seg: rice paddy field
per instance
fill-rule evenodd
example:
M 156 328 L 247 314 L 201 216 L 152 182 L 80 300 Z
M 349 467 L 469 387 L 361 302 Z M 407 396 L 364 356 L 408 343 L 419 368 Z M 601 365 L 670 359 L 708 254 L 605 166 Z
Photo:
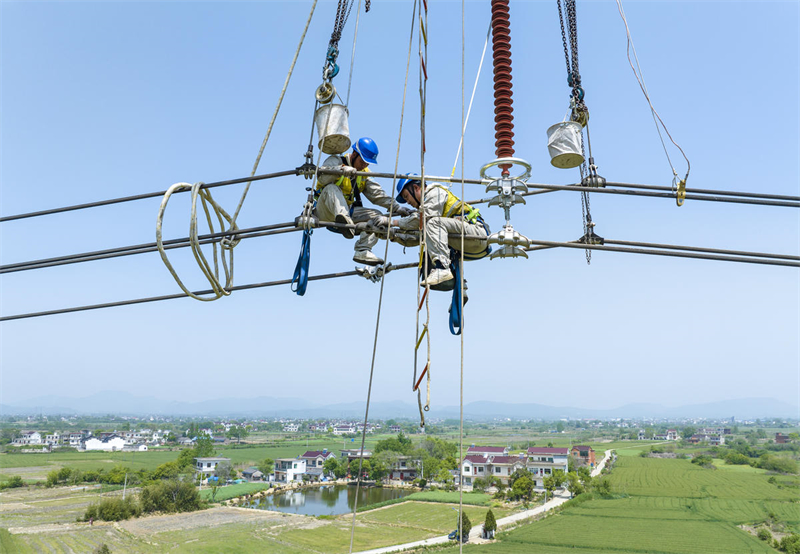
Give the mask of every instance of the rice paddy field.
M 741 466 L 722 466 L 717 469 L 706 469 L 679 459 L 641 458 L 633 452 L 627 456 L 620 456 L 610 477 L 614 498 L 594 498 L 583 502 L 573 501 L 557 514 L 499 534 L 498 541 L 491 545 L 466 547 L 464 552 L 510 553 L 514 552 L 591 554 L 596 553 L 709 554 L 774 553 L 774 550 L 738 526 L 763 522 L 771 512 L 790 529 L 800 533 L 800 491 L 792 477 L 784 477 L 776 484 L 768 482 L 769 475 L 765 471 Z

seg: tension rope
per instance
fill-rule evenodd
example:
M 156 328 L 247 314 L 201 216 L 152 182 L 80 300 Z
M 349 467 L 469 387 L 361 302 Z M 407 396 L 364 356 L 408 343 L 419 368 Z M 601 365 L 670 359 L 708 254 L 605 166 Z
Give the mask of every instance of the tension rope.
M 233 216 L 229 215 L 212 197 L 210 190 L 203 188 L 204 183 L 176 183 L 165 192 L 158 213 L 156 225 L 156 245 L 163 262 L 179 286 L 188 296 L 201 301 L 212 301 L 231 294 L 229 289 L 233 286 L 234 248 L 241 241 L 234 232 L 238 230 L 236 222 L 252 182 L 248 180 Z M 213 292 L 212 296 L 200 296 L 190 291 L 183 283 L 169 260 L 164 247 L 162 234 L 163 218 L 170 198 L 173 193 L 187 189 L 191 191 L 190 226 L 190 245 L 196 261 Z M 208 261 L 203 253 L 198 235 L 197 219 L 196 214 L 198 196 L 200 197 L 210 232 L 214 233 L 212 210 L 220 225 L 220 229 L 224 231 L 226 222 L 228 230 L 233 234 L 219 240 L 219 249 L 217 241 L 212 242 L 214 270 L 212 271 Z M 314 0 L 299 42 L 286 77 L 276 106 L 260 149 L 249 177 L 254 177 L 278 115 L 318 1 Z M 219 257 L 225 274 L 225 284 L 220 283 L 219 268 Z
M 416 285 L 416 294 L 417 302 L 415 335 L 417 339 L 414 354 L 414 375 L 412 381 L 412 392 L 416 392 L 420 417 L 420 427 L 425 428 L 425 414 L 430 408 L 431 380 L 431 345 L 430 322 L 430 287 L 427 277 L 431 269 L 428 253 L 425 205 L 426 191 L 425 164 L 426 142 L 425 126 L 427 81 L 427 47 L 428 43 L 427 30 L 427 19 L 428 9 L 426 0 L 421 0 L 419 14 L 418 52 L 419 58 L 420 132 L 420 183 L 421 193 L 419 211 L 420 247 L 419 271 L 425 280 L 425 288 L 420 292 L 420 287 Z M 419 348 L 424 337 L 426 345 L 426 364 L 418 378 Z M 421 392 L 419 387 L 423 378 L 427 378 L 426 383 L 426 400 L 423 406 Z M 420 333 L 420 313 L 424 305 L 425 311 L 425 322 Z
M 627 46 L 626 51 L 629 64 L 648 103 L 659 137 L 664 152 L 673 174 L 672 185 L 673 183 L 673 191 L 676 195 L 676 202 L 679 207 L 683 205 L 686 195 L 686 184 L 690 171 L 690 163 L 688 158 L 683 150 L 672 137 L 663 121 L 655 109 L 650 98 L 649 92 L 644 82 L 644 77 L 639 62 L 626 17 L 623 9 L 620 0 L 617 1 L 618 10 L 625 26 L 627 39 Z M 661 132 L 662 127 L 672 143 L 680 152 L 686 162 L 687 170 L 683 179 L 679 179 L 678 174 L 672 162 Z M 631 50 L 633 52 L 636 68 L 631 58 Z
M 393 213 L 394 200 L 391 200 L 389 210 L 389 223 L 387 230 L 384 257 L 386 270 L 381 273 L 380 280 L 380 289 L 378 302 L 372 355 L 366 401 L 364 424 L 362 431 L 361 445 L 359 459 L 359 465 L 352 519 L 349 553 L 353 553 L 354 537 L 359 491 L 362 478 L 365 441 L 376 357 L 382 305 L 386 274 L 390 265 L 388 258 L 388 249 L 392 231 L 391 220 Z M 411 29 L 409 40 L 409 48 L 401 108 L 392 191 L 394 191 L 397 178 L 403 126 L 406 94 L 413 40 L 414 24 L 417 8 L 417 1 L 415 0 L 412 7 Z

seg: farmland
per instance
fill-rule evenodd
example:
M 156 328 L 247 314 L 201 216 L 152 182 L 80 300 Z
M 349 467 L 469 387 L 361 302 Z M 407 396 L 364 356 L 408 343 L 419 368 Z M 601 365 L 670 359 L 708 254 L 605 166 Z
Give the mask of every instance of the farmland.
M 637 456 L 620 456 L 610 477 L 613 493 L 612 498 L 594 498 L 584 501 L 580 497 L 570 503 L 558 514 L 500 534 L 496 543 L 479 549 L 492 553 L 520 552 L 545 553 L 578 552 L 588 553 L 615 552 L 680 554 L 705 553 L 767 553 L 775 551 L 741 529 L 737 525 L 763 522 L 771 511 L 792 530 L 800 531 L 800 508 L 797 485 L 780 487 L 768 482 L 766 471 L 749 468 L 745 470 L 722 468 L 717 470 L 702 468 L 680 459 L 641 458 Z M 470 545 L 465 551 L 476 552 L 478 548 Z

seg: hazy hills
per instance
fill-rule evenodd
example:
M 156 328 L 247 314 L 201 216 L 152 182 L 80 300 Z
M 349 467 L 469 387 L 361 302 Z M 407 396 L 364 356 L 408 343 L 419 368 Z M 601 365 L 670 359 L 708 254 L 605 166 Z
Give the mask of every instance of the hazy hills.
M 224 398 L 197 402 L 167 401 L 149 397 L 136 396 L 126 392 L 107 391 L 80 398 L 44 396 L 8 405 L 0 405 L 2 415 L 67 414 L 81 414 L 88 415 L 111 414 L 117 415 L 230 416 L 308 418 L 364 418 L 364 402 L 356 402 L 320 405 L 301 398 L 256 397 L 252 398 Z M 777 417 L 784 418 L 798 418 L 800 414 L 798 407 L 769 398 L 746 398 L 675 407 L 671 407 L 650 403 L 633 403 L 610 409 L 599 409 L 576 407 L 557 407 L 534 403 L 510 403 L 483 401 L 467 403 L 464 408 L 465 417 L 475 420 L 501 418 L 525 419 L 596 418 L 600 419 L 623 418 L 726 418 L 747 419 Z M 373 402 L 370 407 L 370 417 L 378 419 L 419 417 L 417 407 L 409 403 L 395 402 Z M 439 418 L 458 418 L 459 406 L 433 406 L 428 417 Z

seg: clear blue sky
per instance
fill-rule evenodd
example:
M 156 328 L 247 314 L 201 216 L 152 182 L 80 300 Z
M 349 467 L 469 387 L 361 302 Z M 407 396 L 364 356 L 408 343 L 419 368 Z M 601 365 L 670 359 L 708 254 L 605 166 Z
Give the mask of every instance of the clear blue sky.
M 2 2 L 1 9 L 2 133 L 0 146 L 1 214 L 5 215 L 165 189 L 174 182 L 214 181 L 249 175 L 312 3 L 308 2 Z M 580 250 L 552 250 L 532 254 L 530 260 L 485 260 L 467 265 L 470 300 L 465 313 L 465 398 L 606 408 L 641 400 L 673 405 L 757 396 L 799 404 L 800 273 L 798 269 L 597 252 L 588 267 Z M 320 403 L 360 400 L 366 396 L 379 287 L 354 277 L 311 283 L 304 298 L 283 287 L 240 292 L 212 303 L 183 300 L 0 323 L 3 404 L 47 394 L 82 396 L 109 389 L 182 400 L 235 396 L 302 396 Z M 693 163 L 688 186 L 799 195 L 798 2 L 628 2 L 624 4 L 651 97 L 665 122 Z M 614 2 L 578 2 L 581 71 L 591 118 L 592 142 L 600 173 L 612 181 L 667 185 L 672 178 L 648 108 L 627 62 L 625 30 Z M 688 201 L 679 209 L 673 200 L 593 195 L 592 212 L 600 235 L 613 239 L 799 254 L 800 216 L 795 209 Z M 569 100 L 556 3 L 511 1 L 516 153 L 534 166 L 531 182 L 565 184 L 576 182 L 579 172 L 552 168 L 546 148 L 546 129 L 563 118 Z M 394 170 L 412 3 L 373 0 L 371 13 L 361 13 L 350 103 L 352 136 L 369 135 L 380 144 L 379 171 Z M 0 301 L 4 315 L 180 292 L 156 253 L 2 276 Z M 2 264 L 153 241 L 159 199 L 0 224 Z M 457 149 L 461 116 L 461 2 L 430 2 L 427 173 L 448 175 Z M 279 117 L 259 172 L 281 171 L 301 165 L 336 3 L 320 1 Z M 416 287 L 413 271 L 390 274 L 386 281 L 373 399 L 411 401 Z M 533 239 L 567 241 L 582 235 L 580 199 L 574 192 L 537 196 L 511 212 L 517 229 Z M 300 245 L 299 233 L 245 241 L 236 248 L 236 285 L 291 277 Z M 436 294 L 432 303 L 433 406 L 458 403 L 460 340 L 447 331 L 448 294 Z M 294 219 L 303 205 L 307 181 L 293 177 L 254 184 L 238 221 L 243 228 Z M 491 65 L 486 61 L 466 137 L 465 174 L 473 179 L 494 154 Z M 399 171 L 419 171 L 419 113 L 415 35 Z M 313 235 L 311 273 L 352 270 L 352 243 L 321 229 Z M 469 98 L 490 16 L 488 1 L 466 2 L 466 94 Z M 164 235 L 177 238 L 188 233 L 188 194 L 171 200 Z M 356 15 L 353 11 L 341 42 L 341 73 L 334 83 L 345 95 Z M 187 250 L 170 256 L 190 288 L 207 288 Z M 234 209 L 243 188 L 235 185 L 212 193 L 229 211 Z M 390 262 L 416 261 L 417 252 L 390 246 Z M 501 210 L 482 208 L 494 231 L 502 226 Z M 485 197 L 483 189 L 472 185 L 467 198 Z M 685 171 L 681 156 L 670 149 L 679 171 Z

